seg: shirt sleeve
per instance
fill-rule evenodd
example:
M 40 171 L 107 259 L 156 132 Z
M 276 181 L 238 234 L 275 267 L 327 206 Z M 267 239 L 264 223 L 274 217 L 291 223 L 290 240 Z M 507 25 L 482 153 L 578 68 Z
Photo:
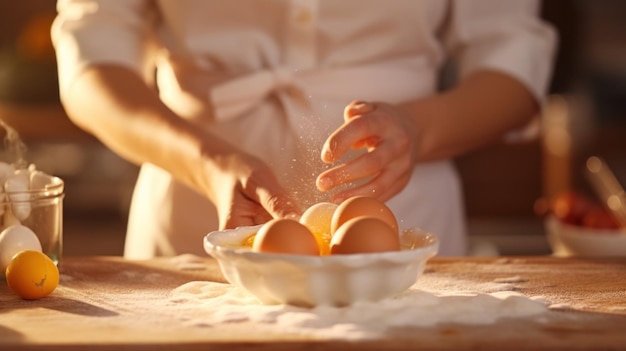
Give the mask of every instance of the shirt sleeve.
M 540 2 L 533 0 L 516 0 L 512 1 L 490 0 L 453 0 L 451 9 L 449 26 L 445 40 L 449 52 L 456 66 L 459 80 L 477 70 L 486 69 L 496 70 L 510 75 L 526 86 L 538 102 L 543 102 L 551 77 L 557 39 L 556 31 L 538 16 Z
M 60 86 L 61 92 L 65 91 L 85 68 L 97 64 L 110 64 L 124 66 L 138 73 L 143 77 L 148 78 L 150 73 L 150 57 L 149 52 L 152 46 L 151 18 L 148 0 L 58 0 L 57 5 L 58 14 L 51 29 L 51 36 L 56 52 Z

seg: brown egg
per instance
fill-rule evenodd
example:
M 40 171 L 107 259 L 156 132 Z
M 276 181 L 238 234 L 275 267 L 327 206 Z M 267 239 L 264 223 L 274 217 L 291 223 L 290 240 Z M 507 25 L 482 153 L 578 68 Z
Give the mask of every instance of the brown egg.
M 336 231 L 331 240 L 330 249 L 332 254 L 346 254 L 369 253 L 392 251 L 400 250 L 400 239 L 398 233 L 382 220 L 375 217 L 360 216 L 351 219 L 347 221 Z
M 387 207 L 385 203 L 374 198 L 362 196 L 356 196 L 344 200 L 335 210 L 331 222 L 331 229 L 332 233 L 336 232 L 342 224 L 353 218 L 361 216 L 375 217 L 380 219 L 387 223 L 397 234 L 398 232 L 398 225 L 395 216 L 391 210 Z
M 306 255 L 319 255 L 319 248 L 316 240 L 311 231 L 297 220 L 291 219 L 273 219 L 266 223 L 260 228 L 255 237 L 252 246 L 252 251 L 271 253 L 293 254 Z

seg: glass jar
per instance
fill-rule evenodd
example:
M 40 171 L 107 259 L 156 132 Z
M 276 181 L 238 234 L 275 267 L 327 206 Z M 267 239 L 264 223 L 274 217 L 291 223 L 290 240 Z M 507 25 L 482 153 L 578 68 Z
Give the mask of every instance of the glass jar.
M 61 259 L 63 248 L 63 210 L 64 184 L 63 180 L 57 177 L 47 175 L 42 172 L 30 176 L 30 187 L 22 191 L 7 191 L 1 200 L 2 221 L 1 232 L 12 225 L 20 224 L 29 228 L 35 233 L 41 245 L 42 251 L 54 261 L 57 266 Z

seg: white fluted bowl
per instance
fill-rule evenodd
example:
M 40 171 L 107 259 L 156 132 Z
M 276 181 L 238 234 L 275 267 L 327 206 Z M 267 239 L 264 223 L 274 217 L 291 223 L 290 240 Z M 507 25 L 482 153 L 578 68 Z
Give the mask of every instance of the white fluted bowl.
M 427 260 L 435 256 L 438 250 L 438 240 L 436 236 L 414 228 L 403 230 L 401 234 L 401 243 L 404 250 L 391 252 L 341 255 L 315 256 L 263 253 L 255 252 L 242 245 L 243 240 L 259 230 L 260 226 L 255 226 L 208 233 L 204 240 L 204 247 L 207 253 L 216 259 L 225 278 L 232 284 L 240 286 L 266 304 L 288 304 L 302 306 L 331 305 L 338 306 L 348 305 L 358 301 L 377 301 L 398 294 L 413 285 L 424 271 Z

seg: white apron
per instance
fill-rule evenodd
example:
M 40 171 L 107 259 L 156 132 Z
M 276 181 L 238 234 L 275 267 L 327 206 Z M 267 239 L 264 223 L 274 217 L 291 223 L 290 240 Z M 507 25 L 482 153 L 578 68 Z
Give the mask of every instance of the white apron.
M 342 123 L 343 108 L 353 99 L 398 103 L 436 93 L 437 73 L 447 59 L 455 59 L 460 80 L 479 69 L 491 69 L 506 73 L 520 81 L 540 101 L 548 85 L 555 44 L 555 32 L 537 16 L 540 3 L 536 0 L 261 0 L 213 1 L 199 0 L 59 0 L 52 35 L 57 54 L 60 88 L 64 92 L 87 66 L 102 64 L 114 64 L 128 68 L 149 79 L 156 65 L 161 98 L 171 109 L 200 128 L 205 128 L 269 163 L 282 183 L 305 206 L 329 198 L 316 190 L 314 179 L 325 166 L 320 160 L 320 147 L 329 133 Z M 129 258 L 146 258 L 156 255 L 171 255 L 188 252 L 203 255 L 202 238 L 217 227 L 215 210 L 207 200 L 173 180 L 168 173 L 148 164 L 142 166 L 132 203 L 125 254 Z M 465 254 L 465 231 L 461 191 L 458 177 L 451 162 L 443 161 L 417 165 L 408 186 L 389 202 L 402 227 L 419 226 L 440 236 L 442 256 Z
M 315 178 L 326 166 L 320 159 L 321 148 L 328 135 L 343 122 L 343 109 L 354 98 L 398 103 L 433 92 L 436 77 L 421 57 L 411 57 L 374 65 L 331 70 L 291 70 L 283 68 L 262 71 L 211 85 L 211 79 L 198 71 L 190 71 L 170 66 L 163 68 L 159 80 L 160 86 L 178 86 L 173 81 L 185 80 L 185 84 L 207 92 L 215 107 L 215 113 L 205 113 L 191 106 L 204 106 L 189 101 L 194 100 L 175 89 L 162 91 L 163 100 L 182 111 L 195 110 L 194 115 L 189 118 L 246 151 L 266 161 L 274 170 L 282 183 L 305 208 L 316 202 L 328 200 L 329 195 L 318 191 L 315 186 Z M 217 217 L 214 206 L 203 197 L 176 181 L 166 172 L 152 165 L 143 165 L 132 202 L 125 255 L 131 258 L 144 258 L 156 255 L 171 255 L 183 252 L 203 254 L 202 239 L 210 231 L 218 229 Z M 460 183 L 452 163 L 447 161 L 418 164 L 406 189 L 387 203 L 396 215 L 402 228 L 419 227 L 437 234 L 441 241 L 440 255 L 461 255 L 465 253 L 465 230 Z M 386 81 L 395 82 L 383 90 L 380 85 Z M 190 107 L 181 107 L 181 101 L 187 101 Z

